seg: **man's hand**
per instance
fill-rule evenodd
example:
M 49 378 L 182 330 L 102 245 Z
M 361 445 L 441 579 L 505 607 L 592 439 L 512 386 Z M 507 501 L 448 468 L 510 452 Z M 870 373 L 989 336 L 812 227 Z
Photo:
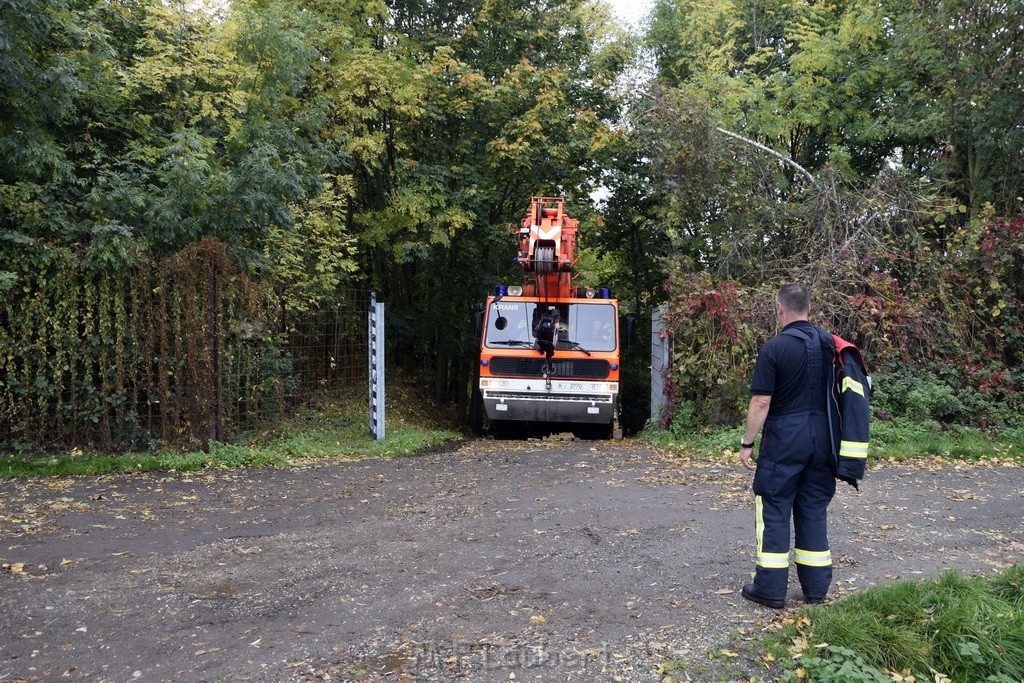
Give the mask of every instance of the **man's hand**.
M 739 455 L 741 462 L 745 469 L 752 471 L 755 469 L 751 459 L 753 455 L 753 447 L 749 448 L 741 448 Z

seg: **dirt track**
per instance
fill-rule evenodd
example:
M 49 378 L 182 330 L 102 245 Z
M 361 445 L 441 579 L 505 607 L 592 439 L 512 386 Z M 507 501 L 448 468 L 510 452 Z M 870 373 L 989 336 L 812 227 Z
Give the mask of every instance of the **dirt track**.
M 759 636 L 778 613 L 744 602 L 737 593 L 754 566 L 749 474 L 731 465 L 689 462 L 630 442 L 469 442 L 447 452 L 383 461 L 341 463 L 286 470 L 234 471 L 0 482 L 0 680 L 237 681 L 333 680 L 338 681 L 657 681 L 659 664 L 686 662 L 686 669 L 671 672 L 676 680 L 731 680 L 772 675 L 743 644 Z M 893 579 L 932 576 L 948 568 L 983 572 L 1021 559 L 1024 470 L 1015 466 L 960 467 L 920 464 L 876 467 L 860 494 L 843 485 L 831 509 L 837 596 Z M 799 606 L 799 588 L 791 582 L 790 605 Z

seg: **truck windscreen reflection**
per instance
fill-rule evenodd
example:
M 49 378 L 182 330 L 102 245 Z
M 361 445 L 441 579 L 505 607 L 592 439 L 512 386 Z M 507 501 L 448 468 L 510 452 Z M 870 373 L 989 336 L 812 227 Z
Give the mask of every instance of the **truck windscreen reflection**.
M 558 304 L 559 315 L 559 350 L 568 350 L 579 348 L 591 352 L 610 352 L 616 349 L 615 321 L 615 308 L 611 304 L 595 303 Z M 533 302 L 520 302 L 503 300 L 491 305 L 488 315 L 485 343 L 488 348 L 513 348 L 533 349 L 536 341 L 534 328 L 541 313 L 538 309 L 546 304 Z

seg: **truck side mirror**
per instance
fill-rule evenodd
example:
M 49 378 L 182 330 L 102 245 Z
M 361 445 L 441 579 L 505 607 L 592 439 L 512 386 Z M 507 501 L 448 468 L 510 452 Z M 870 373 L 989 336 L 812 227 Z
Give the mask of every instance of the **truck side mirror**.
M 636 333 L 636 318 L 632 315 L 625 316 L 625 337 L 628 344 L 631 344 L 635 337 Z
M 474 303 L 473 308 L 473 326 L 474 332 L 477 337 L 481 337 L 483 330 L 483 322 L 485 305 L 482 303 Z

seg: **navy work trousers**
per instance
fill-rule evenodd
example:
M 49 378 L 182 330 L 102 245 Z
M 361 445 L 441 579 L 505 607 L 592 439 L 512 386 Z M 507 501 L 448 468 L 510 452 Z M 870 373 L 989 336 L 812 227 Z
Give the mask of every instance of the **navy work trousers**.
M 819 599 L 826 595 L 832 579 L 832 564 L 827 533 L 827 508 L 837 489 L 831 463 L 830 433 L 827 416 L 823 413 L 802 412 L 768 418 L 765 423 L 753 484 L 755 499 L 757 553 L 754 591 L 765 598 L 784 599 L 787 593 L 789 565 L 790 521 L 792 517 L 795 533 L 794 556 L 799 580 L 805 596 Z

